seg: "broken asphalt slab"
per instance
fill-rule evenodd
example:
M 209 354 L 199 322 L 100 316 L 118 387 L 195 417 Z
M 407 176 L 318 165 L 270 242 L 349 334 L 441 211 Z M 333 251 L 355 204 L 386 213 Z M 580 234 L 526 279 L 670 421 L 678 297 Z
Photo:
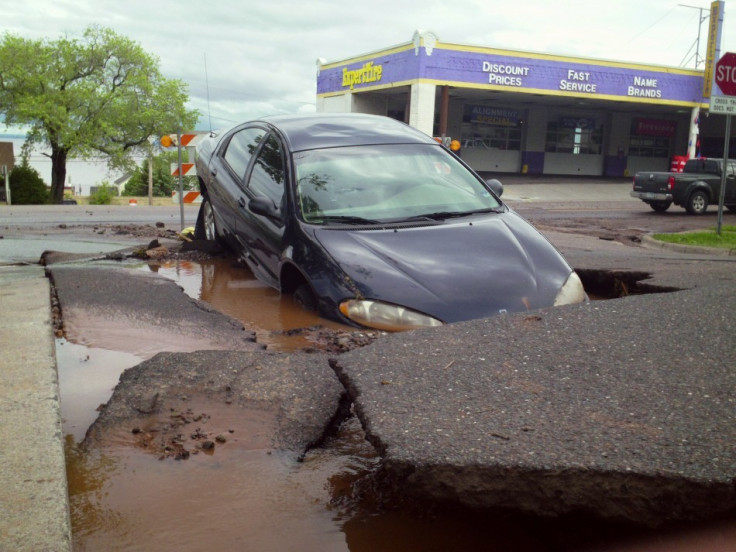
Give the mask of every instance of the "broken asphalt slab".
M 333 359 L 332 364 L 349 393 L 368 438 L 382 455 L 384 473 L 392 486 L 412 496 L 460 503 L 475 507 L 510 508 L 548 517 L 582 511 L 607 519 L 655 525 L 674 520 L 692 520 L 712 517 L 736 510 L 736 347 L 732 332 L 736 321 L 736 299 L 731 281 L 704 288 L 565 307 L 532 314 L 509 315 L 391 336 Z
M 255 343 L 255 333 L 245 329 L 241 323 L 217 311 L 205 303 L 188 297 L 176 283 L 155 273 L 115 266 L 55 265 L 46 268 L 55 288 L 63 320 L 64 332 L 79 342 L 113 350 L 124 350 L 148 359 L 159 351 L 192 351 L 206 349 L 233 350 L 257 350 L 265 347 Z
M 346 415 L 345 391 L 330 368 L 325 355 L 301 353 L 286 355 L 262 351 L 254 352 L 199 351 L 192 353 L 162 353 L 124 372 L 112 396 L 88 431 L 84 441 L 85 446 L 101 446 L 122 427 L 128 435 L 139 434 L 138 444 L 160 454 L 173 445 L 187 456 L 203 444 L 201 439 L 209 428 L 219 428 L 224 434 L 228 432 L 214 413 L 203 426 L 204 431 L 184 432 L 183 427 L 203 422 L 195 419 L 199 412 L 222 412 L 223 407 L 230 411 L 230 417 L 243 418 L 257 410 L 274 419 L 268 424 L 267 448 L 272 448 L 296 458 L 300 457 L 312 446 L 320 442 L 332 426 Z M 155 435 L 158 446 L 140 440 L 150 433 Z M 234 439 L 248 439 L 243 431 L 235 431 Z M 189 407 L 195 401 L 200 409 L 195 412 Z M 179 436 L 175 443 L 171 443 L 171 436 Z M 215 435 L 207 435 L 208 440 L 215 441 Z

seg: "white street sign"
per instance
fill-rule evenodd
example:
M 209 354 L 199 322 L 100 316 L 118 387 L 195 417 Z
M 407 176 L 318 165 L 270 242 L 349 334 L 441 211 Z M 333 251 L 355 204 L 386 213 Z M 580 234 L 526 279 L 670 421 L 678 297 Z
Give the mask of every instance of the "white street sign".
M 736 115 L 736 96 L 722 96 L 712 95 L 710 99 L 710 104 L 709 111 L 712 113 L 716 113 L 730 115 Z

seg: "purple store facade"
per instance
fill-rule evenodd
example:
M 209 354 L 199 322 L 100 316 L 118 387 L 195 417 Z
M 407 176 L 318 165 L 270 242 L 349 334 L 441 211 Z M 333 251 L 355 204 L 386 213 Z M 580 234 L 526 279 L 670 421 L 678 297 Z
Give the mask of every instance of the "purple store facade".
M 433 33 L 417 31 L 410 43 L 335 63 L 318 62 L 317 103 L 318 112 L 358 112 L 385 115 L 402 120 L 430 135 L 460 140 L 462 158 L 478 171 L 517 173 L 625 177 L 641 170 L 668 170 L 674 156 L 717 155 L 718 142 L 723 136 L 721 117 L 707 117 L 708 99 L 703 96 L 704 71 L 550 55 L 441 43 Z

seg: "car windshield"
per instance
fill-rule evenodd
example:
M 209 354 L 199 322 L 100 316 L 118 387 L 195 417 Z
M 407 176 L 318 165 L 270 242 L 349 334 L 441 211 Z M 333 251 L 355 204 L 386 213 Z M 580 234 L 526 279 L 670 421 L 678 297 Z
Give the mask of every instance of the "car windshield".
M 392 144 L 343 147 L 298 152 L 294 155 L 297 175 L 297 197 L 303 220 L 315 224 L 345 223 L 350 224 L 371 224 L 424 218 L 441 219 L 494 210 L 500 207 L 500 203 L 478 179 L 451 155 L 438 145 L 428 144 Z

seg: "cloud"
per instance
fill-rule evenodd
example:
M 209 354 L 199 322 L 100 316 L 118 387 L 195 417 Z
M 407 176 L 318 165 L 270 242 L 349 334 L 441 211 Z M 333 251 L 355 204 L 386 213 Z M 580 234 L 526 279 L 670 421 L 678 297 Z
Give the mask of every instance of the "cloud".
M 56 39 L 64 33 L 78 34 L 90 24 L 104 25 L 140 43 L 144 49 L 158 58 L 164 75 L 187 82 L 192 105 L 202 113 L 201 125 L 208 126 L 208 110 L 216 127 L 266 114 L 313 110 L 316 102 L 316 59 L 336 61 L 410 42 L 415 29 L 433 30 L 443 42 L 484 46 L 496 48 L 675 66 L 685 63 L 693 68 L 695 59 L 687 57 L 697 37 L 700 12 L 667 0 L 621 0 L 614 2 L 599 0 L 452 0 L 374 0 L 254 1 L 220 0 L 213 2 L 182 0 L 174 4 L 147 0 L 27 0 L 10 4 L 3 13 L 3 25 L 6 31 L 30 38 Z M 736 51 L 736 29 L 726 12 L 723 51 Z M 707 22 L 701 26 L 701 54 L 707 40 Z

